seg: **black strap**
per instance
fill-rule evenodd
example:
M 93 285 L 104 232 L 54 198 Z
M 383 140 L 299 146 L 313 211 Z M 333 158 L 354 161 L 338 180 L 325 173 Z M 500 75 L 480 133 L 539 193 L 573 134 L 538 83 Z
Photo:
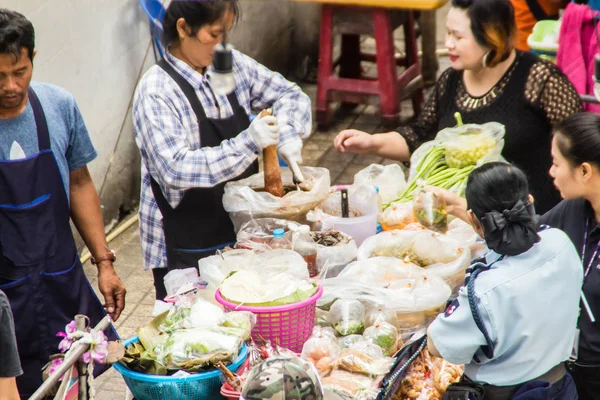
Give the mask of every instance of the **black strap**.
M 202 105 L 195 92 L 195 90 L 189 82 L 180 74 L 163 58 L 156 64 L 169 74 L 172 79 L 176 82 L 186 97 L 190 104 L 199 122 L 207 118 L 206 114 Z M 235 91 L 226 96 L 232 108 L 233 114 L 240 107 Z
M 556 19 L 559 17 L 556 15 L 551 16 L 546 14 L 545 12 L 536 0 L 526 0 L 529 9 L 533 15 L 538 21 L 550 19 Z
M 38 142 L 39 151 L 48 150 L 50 149 L 50 144 L 49 131 L 46 118 L 43 109 L 39 100 L 33 89 L 29 86 L 28 94 L 30 103 L 32 107 L 33 112 L 37 130 Z

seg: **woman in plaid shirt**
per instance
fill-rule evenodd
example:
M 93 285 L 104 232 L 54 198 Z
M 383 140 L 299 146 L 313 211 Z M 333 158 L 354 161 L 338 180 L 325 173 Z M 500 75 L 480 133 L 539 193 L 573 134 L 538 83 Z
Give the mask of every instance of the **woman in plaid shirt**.
M 223 186 L 229 181 L 240 179 L 258 172 L 257 158 L 260 151 L 267 146 L 277 144 L 279 154 L 290 164 L 301 163 L 302 140 L 310 135 L 312 126 L 310 100 L 298 86 L 238 51 L 233 50 L 233 69 L 236 91 L 226 96 L 215 91 L 210 80 L 214 47 L 222 41 L 223 34 L 232 27 L 239 14 L 238 0 L 217 0 L 207 1 L 173 0 L 167 9 L 163 22 L 166 57 L 146 72 L 136 89 L 133 111 L 135 137 L 142 156 L 142 179 L 140 215 L 140 230 L 145 269 L 153 269 L 157 301 L 166 296 L 163 279 L 169 269 L 196 267 L 198 260 L 235 241 L 233 225 L 222 205 Z M 257 118 L 250 124 L 249 115 L 271 107 L 276 117 Z

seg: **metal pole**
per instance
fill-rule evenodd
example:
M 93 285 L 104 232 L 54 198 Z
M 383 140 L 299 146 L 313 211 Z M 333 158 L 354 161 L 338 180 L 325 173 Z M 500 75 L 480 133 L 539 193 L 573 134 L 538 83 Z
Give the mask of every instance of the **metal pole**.
M 53 375 L 51 375 L 35 392 L 30 398 L 30 400 L 40 400 L 44 398 L 48 392 L 58 381 L 80 358 L 89 348 L 88 344 L 75 343 L 68 357 L 63 362 Z M 96 326 L 93 330 L 98 331 L 103 331 L 110 326 L 111 321 L 109 316 L 105 316 Z
M 79 382 L 78 391 L 78 400 L 87 400 L 88 398 L 87 382 L 88 374 L 88 367 L 86 363 L 78 359 L 77 362 L 78 378 Z M 89 328 L 87 322 L 88 320 L 86 316 L 80 314 L 75 316 L 76 327 L 77 331 L 86 332 Z

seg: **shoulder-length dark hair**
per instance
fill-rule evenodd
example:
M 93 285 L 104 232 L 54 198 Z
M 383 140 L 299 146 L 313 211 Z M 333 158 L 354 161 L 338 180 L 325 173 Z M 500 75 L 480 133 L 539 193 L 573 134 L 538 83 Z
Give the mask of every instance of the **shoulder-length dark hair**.
M 486 61 L 488 66 L 492 67 L 507 59 L 515 47 L 516 36 L 517 32 L 513 6 L 509 0 L 452 0 L 452 6 L 466 11 L 471 23 L 471 27 L 474 37 L 478 44 L 485 48 L 489 48 L 491 52 Z

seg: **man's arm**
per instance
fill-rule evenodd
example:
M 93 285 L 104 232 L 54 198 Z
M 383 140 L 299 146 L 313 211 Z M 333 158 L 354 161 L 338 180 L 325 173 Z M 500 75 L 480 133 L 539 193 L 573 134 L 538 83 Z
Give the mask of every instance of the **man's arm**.
M 78 231 L 82 237 L 92 256 L 98 257 L 110 252 L 106 240 L 99 198 L 87 167 L 85 166 L 70 172 L 70 183 L 71 217 Z M 102 261 L 97 265 L 98 271 L 98 286 L 105 300 L 105 308 L 115 322 L 118 319 L 124 307 L 126 290 L 124 285 L 116 273 L 111 261 Z

